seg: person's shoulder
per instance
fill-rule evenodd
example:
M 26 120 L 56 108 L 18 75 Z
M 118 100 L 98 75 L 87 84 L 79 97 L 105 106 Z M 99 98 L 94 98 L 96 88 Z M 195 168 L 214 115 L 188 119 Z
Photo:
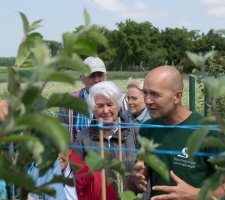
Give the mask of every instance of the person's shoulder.
M 151 118 L 149 114 L 149 110 L 148 112 L 147 108 L 145 108 L 141 115 L 138 117 L 137 118 L 137 119 L 140 118 L 140 123 L 142 123 Z
M 202 119 L 203 118 L 205 117 L 201 114 L 195 111 L 191 113 L 193 114 L 193 116 L 197 117 Z
M 76 92 L 71 93 L 72 96 L 79 97 L 79 95 L 87 88 L 83 88 L 78 91 L 74 91 Z
M 190 116 L 188 117 L 187 122 L 187 123 L 191 124 L 195 124 L 199 123 L 203 118 L 204 120 L 204 116 L 197 112 L 192 112 Z

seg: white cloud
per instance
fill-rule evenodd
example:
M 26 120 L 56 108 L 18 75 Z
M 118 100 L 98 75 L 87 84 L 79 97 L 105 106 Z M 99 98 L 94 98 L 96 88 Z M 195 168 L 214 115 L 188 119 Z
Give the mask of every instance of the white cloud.
M 211 16 L 221 17 L 225 17 L 225 0 L 201 0 L 202 3 L 206 5 L 208 5 L 208 9 L 207 13 Z
M 161 12 L 158 10 L 157 9 L 157 13 L 154 13 L 149 7 L 145 1 L 141 0 L 131 0 L 126 2 L 128 3 L 120 3 L 123 1 L 115 0 L 94 0 L 94 3 L 102 9 L 106 11 L 108 11 L 113 12 L 117 14 L 117 17 L 121 18 L 121 20 L 129 19 L 140 22 L 141 21 L 150 21 L 153 19 L 161 19 L 167 17 L 169 11 L 165 11 L 165 10 Z
M 124 12 L 122 11 L 126 8 L 125 7 L 122 3 L 120 3 L 116 0 L 94 0 L 95 3 L 99 5 L 98 6 L 104 10 L 108 11 L 117 12 Z
M 201 1 L 203 4 L 212 5 L 225 5 L 225 0 L 201 0 Z
M 209 10 L 208 13 L 209 15 L 214 16 L 221 17 L 225 17 L 225 6 L 223 7 L 216 7 Z
M 139 0 L 138 0 L 128 5 L 126 5 L 127 10 L 125 10 L 118 14 L 124 19 L 129 19 L 137 21 L 145 21 L 153 16 L 151 11 L 148 7 L 143 1 Z
M 138 0 L 133 3 L 133 7 L 139 10 L 143 10 L 147 9 L 147 5 L 143 2 L 140 0 Z

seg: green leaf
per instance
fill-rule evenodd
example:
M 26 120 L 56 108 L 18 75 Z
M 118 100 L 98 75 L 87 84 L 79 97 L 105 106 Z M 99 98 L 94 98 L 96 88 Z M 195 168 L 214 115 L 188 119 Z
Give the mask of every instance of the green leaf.
M 142 148 L 146 149 L 147 150 L 153 150 L 160 146 L 160 144 L 156 143 L 155 144 L 153 140 L 149 140 L 149 139 L 145 137 L 141 137 L 139 134 L 137 137 L 138 142 Z
M 97 47 L 96 43 L 88 39 L 84 38 L 81 38 L 74 43 L 74 48 L 73 48 L 75 52 L 79 52 L 81 54 L 89 56 L 89 55 L 96 56 L 97 56 Z
M 43 145 L 39 140 L 33 139 L 31 140 L 25 141 L 24 144 L 21 144 L 26 148 L 27 152 L 30 152 L 32 156 L 36 163 L 37 161 L 38 165 L 40 162 L 41 164 L 43 160 L 42 158 L 42 154 L 44 150 L 45 150 Z
M 73 53 L 73 51 L 74 45 L 77 40 L 77 35 L 73 34 L 74 33 L 66 32 L 68 33 L 64 33 L 62 37 L 63 37 L 63 47 L 64 45 L 63 51 L 63 55 L 65 55 L 71 57 L 72 57 Z
M 199 55 L 195 53 L 189 52 L 187 51 L 186 53 L 188 57 L 196 66 L 200 67 L 204 65 L 204 61 L 202 55 L 201 54 Z
M 124 192 L 119 194 L 121 200 L 138 200 L 139 198 L 138 199 L 134 192 L 130 191 L 124 191 Z M 141 198 L 139 199 L 141 200 Z
M 167 181 L 169 182 L 169 171 L 167 167 L 164 162 L 161 161 L 156 155 L 146 152 L 147 153 L 138 154 L 137 159 L 138 160 L 142 160 L 149 166 L 158 173 Z
M 20 117 L 17 121 L 17 125 L 24 125 L 30 128 L 34 129 L 39 132 L 45 136 L 50 139 L 57 148 L 59 152 L 64 152 L 68 149 L 69 143 L 69 136 L 67 131 L 57 120 L 52 118 L 52 117 L 39 113 L 34 113 L 30 114 L 27 114 Z
M 33 136 L 28 135 L 16 134 L 17 135 L 12 135 L 5 137 L 1 138 L 0 145 L 9 144 L 7 143 L 13 142 L 18 143 L 16 144 L 21 143 L 27 141 L 33 140 L 31 141 L 38 141 L 39 139 Z
M 28 191 L 35 186 L 35 184 L 32 178 L 25 172 L 19 171 L 20 170 L 14 171 L 16 170 L 10 170 L 10 174 L 9 171 L 9 167 L 6 169 L 0 168 L 0 179 L 2 179 L 6 181 L 8 183 L 13 183 L 19 187 L 21 187 L 27 189 Z
M 218 123 L 215 117 L 216 116 L 206 116 L 208 117 L 204 117 L 199 123 L 199 124 L 206 125 L 217 125 Z
M 9 159 L 7 158 L 9 157 L 5 157 L 3 154 L 0 154 L 0 169 L 8 169 L 11 164 Z
M 113 184 L 111 183 L 116 183 L 116 180 L 110 177 L 108 177 L 107 180 L 108 185 Z
M 72 169 L 76 172 L 83 167 L 83 166 L 84 165 L 75 163 L 72 161 L 70 161 L 70 165 Z
M 90 25 L 90 17 L 86 9 L 84 11 L 85 25 L 86 26 Z
M 11 80 L 9 81 L 8 82 L 8 91 L 12 94 L 16 96 L 18 95 L 19 92 L 20 94 L 21 89 L 20 85 L 17 79 L 16 72 L 14 69 L 15 68 L 10 67 L 7 67 L 8 75 L 8 80 Z
M 30 81 L 33 75 L 35 70 L 36 70 L 35 66 L 34 68 L 29 68 L 29 69 L 28 71 L 26 67 L 26 69 L 24 68 L 17 68 L 18 80 L 18 81 L 22 83 L 27 82 L 29 82 L 29 79 Z
M 88 73 L 90 72 L 90 68 L 88 66 L 84 64 L 82 59 L 78 56 L 77 55 L 73 55 L 73 57 L 71 58 L 67 56 L 63 55 L 64 56 L 60 56 L 58 61 L 58 65 L 64 67 L 77 71 L 83 72 L 84 73 Z
M 59 183 L 65 183 L 65 185 L 74 186 L 74 180 L 69 178 L 66 178 L 62 175 L 54 175 L 53 179 L 52 180 L 48 182 L 48 184 Z
M 46 108 L 47 100 L 45 97 L 39 95 L 40 90 L 39 87 L 35 86 L 31 86 L 25 90 L 23 96 L 21 98 L 22 103 L 25 105 L 26 105 L 26 110 L 28 113 L 34 111 L 42 111 Z
M 54 188 L 49 186 L 45 186 L 41 187 L 36 187 L 29 190 L 29 192 L 40 195 L 40 197 L 43 193 L 53 197 L 56 197 L 56 192 Z
M 89 150 L 85 158 L 85 162 L 92 170 L 94 172 L 103 168 L 106 162 L 106 160 L 101 158 L 99 155 L 100 154 L 98 154 L 92 150 Z
M 208 52 L 203 56 L 205 61 L 214 56 L 217 52 L 217 51 L 212 50 Z
M 223 152 L 219 154 L 218 157 L 210 157 L 208 160 L 209 162 L 213 164 L 213 166 L 218 165 L 224 167 L 225 165 L 225 152 Z
M 53 71 L 48 77 L 48 81 L 58 82 L 62 82 L 67 83 L 74 85 L 75 80 L 73 76 L 62 72 L 63 71 Z
M 208 137 L 206 137 L 202 142 L 201 146 L 202 148 L 213 147 L 225 147 L 225 145 L 224 141 L 221 140 L 221 138 L 217 138 L 212 136 Z
M 101 44 L 102 45 L 106 48 L 109 48 L 108 41 L 104 35 L 98 32 L 94 31 L 90 31 L 89 33 L 88 31 L 88 36 L 94 40 L 97 44 Z
M 219 185 L 222 181 L 225 175 L 225 173 L 214 173 L 214 174 L 209 177 L 209 178 L 205 180 L 203 186 L 202 186 L 198 196 L 197 200 L 202 200 L 209 199 L 212 194 L 212 193 Z
M 37 96 L 39 92 L 39 88 L 36 86 L 31 86 L 24 92 L 24 96 L 23 94 L 21 101 L 27 106 L 33 104 L 33 103 L 37 97 Z
M 206 83 L 208 92 L 210 97 L 214 97 L 216 98 L 223 97 L 225 93 L 225 78 L 223 77 L 215 78 L 217 79 L 213 78 L 209 77 L 210 78 L 205 78 L 204 81 Z
M 40 22 L 44 21 L 42 20 L 38 20 L 34 22 L 30 25 L 29 30 L 30 31 L 35 30 L 37 28 L 41 27 Z
M 24 35 L 28 35 L 29 31 L 29 23 L 27 18 L 25 14 L 21 12 L 19 12 L 20 15 L 22 19 L 23 25 Z
M 38 43 L 42 42 L 42 35 L 41 35 L 38 33 L 33 33 L 29 35 L 28 35 L 25 40 L 21 43 L 19 47 L 18 52 L 16 59 L 16 66 L 19 67 L 34 67 L 34 56 L 32 50 L 35 46 Z
M 208 128 L 202 128 L 198 129 L 193 132 L 189 138 L 187 142 L 188 150 L 188 154 L 190 159 L 193 159 L 194 155 L 200 148 L 203 141 L 207 134 L 208 134 L 209 130 Z
M 124 164 L 115 159 L 114 158 L 111 162 L 110 160 L 110 165 L 112 165 L 112 166 L 108 168 L 117 172 L 119 172 L 120 175 L 124 177 L 126 173 L 126 169 Z
M 213 164 L 214 165 L 218 165 L 214 168 L 219 169 L 219 171 L 224 171 L 225 169 L 220 167 L 220 166 L 224 166 L 225 165 L 225 161 L 224 157 L 219 158 L 221 157 L 211 157 L 213 158 L 209 158 L 208 161 L 209 162 Z
M 36 136 L 41 138 L 41 141 L 45 148 L 43 153 L 42 151 L 42 162 L 40 163 L 38 163 L 39 171 L 39 176 L 43 176 L 49 169 L 54 167 L 55 163 L 56 160 L 59 152 L 55 147 L 55 145 L 49 138 L 39 134 Z
M 47 108 L 56 107 L 62 107 L 75 110 L 75 111 L 84 115 L 88 117 L 90 117 L 88 108 L 87 103 L 83 100 L 79 98 L 73 96 L 67 93 L 63 93 L 65 94 L 53 94 L 49 99 L 47 103 Z
M 46 44 L 42 42 L 37 42 L 32 50 L 33 53 L 35 58 L 35 65 L 38 67 L 48 66 L 49 65 L 54 64 L 54 61 L 55 63 L 57 59 L 55 58 L 50 58 L 50 50 Z

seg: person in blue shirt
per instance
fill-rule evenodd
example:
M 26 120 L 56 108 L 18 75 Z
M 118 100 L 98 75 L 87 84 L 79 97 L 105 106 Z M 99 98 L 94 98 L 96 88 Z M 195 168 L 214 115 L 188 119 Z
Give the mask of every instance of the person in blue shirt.
M 61 172 L 60 164 L 58 160 L 59 159 L 57 159 L 54 164 L 53 168 L 49 169 L 43 176 L 39 177 L 39 169 L 36 163 L 34 161 L 31 165 L 28 171 L 28 173 L 36 182 L 36 186 L 39 186 L 50 181 L 51 181 L 54 176 L 55 175 L 59 175 L 63 174 Z M 56 196 L 54 197 L 50 196 L 46 194 L 39 195 L 31 193 L 29 193 L 28 198 L 28 200 L 65 200 L 67 199 L 66 196 L 64 189 L 63 183 L 53 183 L 55 184 L 51 184 L 48 186 L 54 188 L 56 192 Z

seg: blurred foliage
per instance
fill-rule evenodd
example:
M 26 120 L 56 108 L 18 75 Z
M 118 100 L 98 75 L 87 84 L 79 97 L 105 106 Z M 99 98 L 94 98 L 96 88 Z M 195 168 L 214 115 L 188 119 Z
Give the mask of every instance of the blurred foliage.
M 22 18 L 24 35 L 23 40 L 19 46 L 17 56 L 15 60 L 15 67 L 8 66 L 7 71 L 8 79 L 6 95 L 6 99 L 8 103 L 9 112 L 0 127 L 0 147 L 2 150 L 0 156 L 0 178 L 6 181 L 8 189 L 14 183 L 18 188 L 18 195 L 14 198 L 19 198 L 23 200 L 27 199 L 28 192 L 38 194 L 46 193 L 52 196 L 56 195 L 54 189 L 49 189 L 48 186 L 51 183 L 67 181 L 61 176 L 55 176 L 51 181 L 40 186 L 36 187 L 34 181 L 27 173 L 27 167 L 31 162 L 35 161 L 39 168 L 39 173 L 41 177 L 47 170 L 53 166 L 58 154 L 67 150 L 69 146 L 69 135 L 66 128 L 55 118 L 45 114 L 47 110 L 58 107 L 63 107 L 72 109 L 86 116 L 89 116 L 89 112 L 86 102 L 67 93 L 51 93 L 47 99 L 44 94 L 44 90 L 48 82 L 59 82 L 74 85 L 76 78 L 73 73 L 89 72 L 89 67 L 83 63 L 82 56 L 97 56 L 98 45 L 108 48 L 108 44 L 106 39 L 103 35 L 96 31 L 95 26 L 90 26 L 90 19 L 86 9 L 84 12 L 85 24 L 75 33 L 66 32 L 62 36 L 63 40 L 62 45 L 51 41 L 44 41 L 42 35 L 36 31 L 42 20 L 38 20 L 30 24 L 25 14 L 19 12 L 21 18 Z M 110 160 L 106 153 L 105 159 L 90 150 L 85 160 L 93 171 L 100 170 L 104 168 L 108 168 L 118 173 L 122 177 L 126 176 L 125 167 L 123 163 L 128 159 L 135 160 L 136 156 L 145 161 L 160 173 L 167 180 L 169 172 L 164 164 L 155 156 L 154 157 L 143 148 L 142 151 L 135 154 L 130 158 L 126 158 L 122 161 L 114 160 Z M 140 199 L 139 197 L 130 192 L 120 193 L 121 199 Z M 9 199 L 13 198 L 13 192 L 9 190 Z M 141 145 L 143 140 L 139 138 Z M 158 168 L 158 164 L 163 166 Z
M 86 24 L 79 34 L 67 33 L 63 33 L 63 48 L 57 52 L 52 52 L 40 33 L 34 31 L 40 26 L 41 20 L 36 21 L 30 24 L 24 13 L 19 12 L 23 22 L 24 38 L 19 46 L 16 60 L 15 67 L 7 67 L 8 80 L 8 90 L 6 94 L 6 98 L 9 106 L 9 113 L 0 128 L 0 149 L 12 148 L 10 156 L 8 155 L 8 151 L 2 151 L 0 158 L 0 178 L 4 179 L 9 187 L 13 182 L 18 187 L 20 191 L 18 195 L 20 199 L 27 199 L 27 193 L 32 192 L 40 194 L 47 186 L 36 188 L 33 180 L 27 175 L 26 170 L 27 165 L 34 161 L 38 164 L 40 171 L 40 175 L 44 174 L 54 164 L 59 152 L 65 152 L 69 146 L 69 136 L 66 129 L 60 122 L 44 113 L 48 109 L 56 107 L 64 107 L 74 109 L 83 114 L 89 116 L 87 104 L 79 99 L 63 93 L 53 94 L 47 99 L 43 96 L 44 89 L 48 81 L 62 82 L 73 85 L 75 81 L 74 77 L 63 68 L 68 68 L 74 71 L 83 71 L 88 72 L 89 68 L 84 64 L 82 59 L 79 55 L 80 52 L 87 56 L 91 55 L 96 57 L 96 45 L 80 37 L 85 31 L 93 32 L 88 21 L 88 13 L 85 11 Z M 51 182 L 57 182 L 60 180 L 56 177 Z M 21 80 L 27 84 L 21 86 Z M 53 195 L 55 191 L 52 191 L 48 194 Z M 20 180 L 23 176 L 23 181 Z
M 213 91 L 217 92 L 218 91 L 217 87 L 220 87 L 223 91 L 223 88 L 221 84 L 224 84 L 225 78 L 225 61 L 224 57 L 220 52 L 215 50 L 216 46 L 212 46 L 213 50 L 204 55 L 200 54 L 197 58 L 201 59 L 202 63 L 196 59 L 195 64 L 200 68 L 197 68 L 193 69 L 193 73 L 198 77 L 198 83 L 202 82 L 205 84 L 200 84 L 200 87 L 202 94 L 205 98 L 205 115 L 219 115 L 219 116 L 224 118 L 225 116 L 225 92 L 221 95 L 209 94 Z M 211 84 L 211 79 L 214 80 Z M 214 88 L 212 84 L 213 83 L 215 84 Z M 215 107 L 216 104 L 216 109 Z
M 189 58 L 195 65 L 197 67 L 193 72 L 198 75 L 199 79 L 198 81 L 202 82 L 202 90 L 203 94 L 207 94 L 209 101 L 204 103 L 207 103 L 211 110 L 208 115 L 200 124 L 205 125 L 220 125 L 220 128 L 218 130 L 223 136 L 225 133 L 225 122 L 224 118 L 225 108 L 224 100 L 225 88 L 224 82 L 225 82 L 224 72 L 224 68 L 225 60 L 223 56 L 214 50 L 214 46 L 212 51 L 210 51 L 205 54 L 200 53 L 198 54 L 187 52 Z M 198 200 L 203 200 L 208 199 L 212 196 L 212 192 L 224 182 L 225 174 L 225 170 L 224 166 L 225 162 L 224 153 L 223 151 L 222 153 L 215 157 L 210 158 L 209 162 L 216 167 L 216 172 L 207 179 L 205 180 L 200 192 L 198 196 Z M 212 136 L 208 138 L 208 134 L 210 130 L 210 127 L 204 127 L 193 132 L 191 136 L 188 141 L 188 153 L 191 158 L 199 151 L 201 147 L 225 147 L 224 141 L 218 138 Z M 219 199 L 224 199 L 224 196 Z M 217 199 L 214 196 L 213 199 Z

